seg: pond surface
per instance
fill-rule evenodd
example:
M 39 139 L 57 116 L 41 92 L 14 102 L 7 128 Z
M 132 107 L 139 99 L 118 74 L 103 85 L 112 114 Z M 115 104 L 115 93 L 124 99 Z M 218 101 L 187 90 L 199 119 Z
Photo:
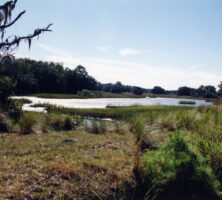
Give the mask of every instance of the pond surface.
M 123 106 L 144 105 L 166 105 L 177 106 L 181 106 L 183 105 L 178 103 L 181 101 L 191 101 L 195 102 L 195 104 L 189 106 L 211 106 L 214 104 L 211 102 L 207 102 L 204 100 L 188 99 L 166 98 L 109 98 L 87 99 L 52 99 L 33 97 L 23 96 L 19 96 L 21 97 L 11 97 L 17 99 L 21 99 L 23 98 L 31 100 L 33 102 L 30 104 L 25 104 L 23 107 L 24 110 L 31 111 L 36 111 L 40 112 L 44 111 L 44 108 L 38 108 L 30 107 L 33 105 L 39 103 L 44 104 L 42 103 L 54 104 L 52 105 L 62 106 L 68 108 L 106 108 L 106 106 Z

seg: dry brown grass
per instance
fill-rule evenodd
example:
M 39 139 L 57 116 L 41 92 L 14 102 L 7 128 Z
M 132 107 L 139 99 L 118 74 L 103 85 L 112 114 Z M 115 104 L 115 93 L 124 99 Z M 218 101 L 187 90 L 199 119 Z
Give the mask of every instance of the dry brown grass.
M 120 194 L 126 194 L 125 188 L 134 185 L 134 180 L 132 172 L 133 168 L 134 137 L 130 134 L 124 135 L 113 134 L 99 135 L 90 134 L 82 132 L 54 132 L 45 134 L 22 135 L 10 134 L 5 136 L 0 142 L 0 158 L 1 162 L 0 169 L 0 199 L 92 199 L 104 199 L 109 198 L 118 199 Z M 74 143 L 67 143 L 67 140 L 77 141 Z

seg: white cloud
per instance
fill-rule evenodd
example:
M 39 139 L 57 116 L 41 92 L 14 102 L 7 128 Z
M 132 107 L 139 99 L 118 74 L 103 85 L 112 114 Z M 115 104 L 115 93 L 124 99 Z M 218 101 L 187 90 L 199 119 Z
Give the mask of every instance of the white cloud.
M 129 62 L 124 60 L 104 59 L 100 58 L 84 57 L 76 57 L 52 47 L 45 45 L 41 45 L 39 46 L 48 51 L 51 55 L 46 56 L 46 61 L 62 62 L 66 66 L 70 68 L 74 68 L 78 65 L 82 65 L 86 67 L 89 74 L 95 77 L 99 81 L 103 83 L 113 82 L 120 81 L 124 84 L 135 85 L 147 88 L 151 88 L 157 85 L 164 87 L 166 89 L 176 89 L 181 86 L 198 87 L 201 85 L 216 85 L 222 80 L 222 76 L 214 73 L 209 73 L 205 71 L 201 71 L 188 66 L 187 69 L 183 68 L 166 67 L 152 66 L 135 62 Z
M 142 53 L 141 50 L 137 49 L 130 48 L 127 48 L 120 50 L 119 53 L 121 56 L 134 55 L 141 54 Z
M 102 51 L 106 51 L 108 48 L 109 47 L 101 46 L 97 46 L 97 48 L 96 46 L 97 50 Z

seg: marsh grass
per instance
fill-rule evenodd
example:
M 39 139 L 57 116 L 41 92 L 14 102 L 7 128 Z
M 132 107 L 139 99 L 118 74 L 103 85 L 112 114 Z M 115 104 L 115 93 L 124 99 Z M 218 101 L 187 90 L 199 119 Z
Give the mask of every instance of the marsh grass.
M 179 104 L 182 104 L 187 105 L 185 104 L 190 105 L 195 105 L 197 103 L 194 101 L 179 101 Z
M 48 104 L 41 104 L 37 106 L 39 106 L 46 107 L 48 112 L 67 114 L 74 116 L 81 116 L 85 117 L 102 118 L 121 119 L 126 120 L 132 117 L 133 115 L 138 114 L 146 114 L 151 112 L 155 114 L 156 113 L 158 113 L 158 115 L 162 113 L 168 112 L 172 112 L 186 110 L 190 110 L 194 109 L 192 107 L 182 106 L 146 106 L 126 107 L 121 107 L 109 109 L 84 109 L 66 108 L 59 106 L 52 105 Z M 151 119 L 153 116 L 150 115 Z

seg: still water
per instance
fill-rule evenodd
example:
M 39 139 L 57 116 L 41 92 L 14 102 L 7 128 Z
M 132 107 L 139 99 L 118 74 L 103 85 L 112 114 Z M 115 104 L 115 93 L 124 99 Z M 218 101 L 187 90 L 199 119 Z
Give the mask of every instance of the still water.
M 19 99 L 23 98 L 31 100 L 33 102 L 30 104 L 26 104 L 23 106 L 23 110 L 30 111 L 36 111 L 40 112 L 44 111 L 44 108 L 36 108 L 30 107 L 33 105 L 39 103 L 44 104 L 42 103 L 54 104 L 52 105 L 62 106 L 68 108 L 105 108 L 109 105 L 114 106 L 122 106 L 143 105 L 166 105 L 177 106 L 181 106 L 180 101 L 193 101 L 196 103 L 195 104 L 191 106 L 211 106 L 214 104 L 211 102 L 207 102 L 204 100 L 188 99 L 166 98 L 109 98 L 87 99 L 53 99 L 41 98 L 33 97 L 22 96 L 18 97 L 13 97 L 11 98 Z

